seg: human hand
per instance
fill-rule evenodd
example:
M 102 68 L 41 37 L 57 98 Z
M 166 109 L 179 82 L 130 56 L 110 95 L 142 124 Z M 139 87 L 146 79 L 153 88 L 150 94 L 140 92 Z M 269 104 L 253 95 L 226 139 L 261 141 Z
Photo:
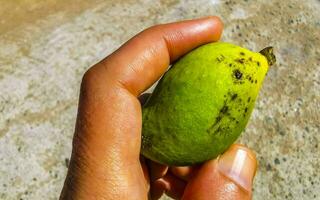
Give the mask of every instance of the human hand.
M 219 40 L 222 30 L 222 23 L 216 16 L 207 18 L 155 26 L 145 30 L 131 39 L 116 51 L 87 71 L 82 80 L 77 121 L 73 142 L 73 149 L 67 177 L 61 194 L 60 199 L 135 199 L 139 200 L 148 199 L 148 195 L 153 199 L 157 199 L 164 193 L 176 199 L 192 200 L 251 199 L 252 180 L 256 169 L 256 160 L 254 154 L 248 149 L 239 145 L 234 145 L 218 159 L 212 160 L 198 166 L 182 167 L 168 167 L 153 162 L 140 156 L 141 132 L 142 123 L 141 106 L 137 97 L 163 75 L 170 63 L 189 51 L 200 45 Z

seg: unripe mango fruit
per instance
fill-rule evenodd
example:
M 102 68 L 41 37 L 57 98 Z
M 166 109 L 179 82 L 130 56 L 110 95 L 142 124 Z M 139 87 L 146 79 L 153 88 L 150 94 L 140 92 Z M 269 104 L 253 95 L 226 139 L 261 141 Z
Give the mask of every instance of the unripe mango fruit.
M 143 116 L 142 139 L 141 151 L 144 156 L 152 160 L 166 165 L 181 166 L 196 164 L 215 158 L 226 150 L 239 136 L 246 126 L 254 106 L 261 85 L 270 65 L 275 62 L 275 57 L 272 52 L 272 47 L 267 47 L 259 53 L 253 52 L 232 44 L 220 42 L 206 44 L 199 47 L 185 55 L 172 66 L 160 80 L 153 93 L 147 101 L 142 110 Z

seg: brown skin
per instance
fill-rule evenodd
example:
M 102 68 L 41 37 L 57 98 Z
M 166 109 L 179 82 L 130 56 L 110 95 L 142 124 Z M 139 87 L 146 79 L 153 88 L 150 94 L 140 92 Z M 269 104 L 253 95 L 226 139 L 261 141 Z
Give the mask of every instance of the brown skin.
M 157 199 L 165 192 L 171 197 L 179 199 L 184 195 L 183 200 L 212 199 L 248 199 L 252 192 L 241 189 L 230 180 L 215 171 L 215 161 L 210 161 L 201 166 L 187 167 L 167 167 L 153 162 L 140 157 L 141 131 L 142 122 L 141 111 L 141 106 L 138 98 L 140 94 L 153 84 L 166 70 L 171 62 L 198 46 L 218 40 L 222 32 L 222 22 L 216 17 L 208 17 L 206 18 L 154 26 L 143 31 L 130 40 L 113 53 L 87 71 L 82 80 L 77 120 L 73 143 L 73 149 L 68 173 L 60 199 L 126 199 L 139 200 L 148 199 L 149 190 L 153 200 Z M 233 190 L 225 187 L 229 184 L 234 184 Z

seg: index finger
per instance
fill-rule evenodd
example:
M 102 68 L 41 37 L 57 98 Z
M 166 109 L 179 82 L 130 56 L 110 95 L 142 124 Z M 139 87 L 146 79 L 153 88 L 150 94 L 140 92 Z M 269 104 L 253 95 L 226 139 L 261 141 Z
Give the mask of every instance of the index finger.
M 166 70 L 170 63 L 194 48 L 203 44 L 219 40 L 221 35 L 223 26 L 221 20 L 217 17 L 207 17 L 201 19 L 191 20 L 154 26 L 143 31 L 126 43 L 120 48 L 101 62 L 93 67 L 90 71 L 102 71 L 101 78 L 105 80 L 110 78 L 119 83 L 136 96 L 152 85 Z

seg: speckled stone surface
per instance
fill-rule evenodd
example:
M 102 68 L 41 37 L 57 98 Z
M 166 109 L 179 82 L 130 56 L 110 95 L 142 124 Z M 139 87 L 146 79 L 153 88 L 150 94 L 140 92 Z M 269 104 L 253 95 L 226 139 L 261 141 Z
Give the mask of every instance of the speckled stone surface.
M 8 200 L 25 199 L 57 199 L 67 170 L 67 164 L 71 149 L 71 142 L 75 120 L 79 87 L 82 74 L 92 65 L 113 51 L 132 36 L 147 27 L 156 24 L 209 15 L 220 15 L 226 25 L 222 40 L 234 43 L 256 51 L 270 45 L 274 46 L 278 60 L 277 64 L 270 69 L 248 126 L 240 141 L 256 151 L 259 162 L 259 168 L 255 181 L 253 199 L 261 200 L 268 199 L 320 199 L 320 80 L 320 2 L 316 0 L 301 1 L 297 0 L 278 1 L 274 0 L 243 0 L 235 1 L 207 0 L 163 0 L 119 1 L 49 0 L 45 2 L 33 0 L 8 1 L 0 0 L 0 189 L 0 199 Z

